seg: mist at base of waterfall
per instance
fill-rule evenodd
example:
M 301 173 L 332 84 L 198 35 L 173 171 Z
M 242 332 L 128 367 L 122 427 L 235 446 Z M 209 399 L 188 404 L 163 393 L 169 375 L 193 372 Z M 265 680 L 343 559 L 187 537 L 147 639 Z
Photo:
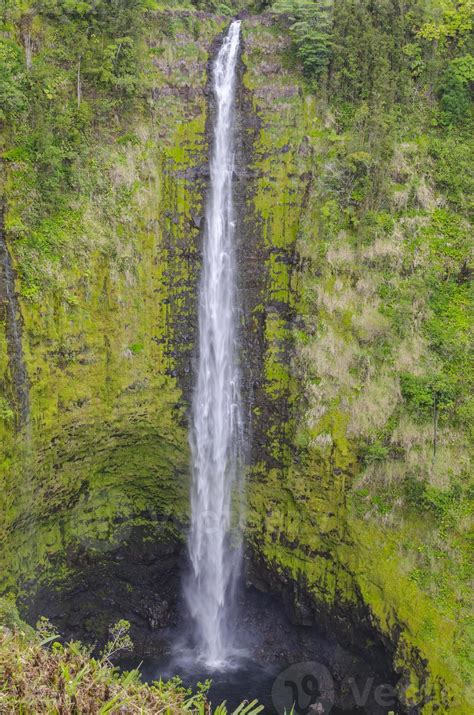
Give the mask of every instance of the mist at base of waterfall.
M 258 700 L 264 707 L 264 713 L 283 715 L 283 709 L 277 706 L 282 697 L 292 696 L 287 684 L 305 677 L 305 664 L 315 664 L 329 673 L 334 690 L 334 703 L 329 710 L 296 710 L 295 715 L 331 714 L 366 713 L 370 715 L 387 715 L 391 710 L 397 712 L 398 703 L 385 707 L 379 705 L 376 700 L 377 688 L 386 685 L 394 688 L 397 679 L 389 668 L 390 657 L 382 650 L 371 654 L 371 659 L 365 659 L 363 647 L 356 653 L 344 647 L 331 635 L 325 634 L 315 625 L 305 626 L 292 623 L 279 598 L 251 589 L 241 590 L 238 600 L 238 621 L 230 625 L 237 629 L 242 648 L 231 655 L 221 667 L 209 667 L 203 661 L 198 644 L 193 643 L 194 633 L 193 625 L 183 608 L 183 621 L 160 632 L 161 641 L 154 641 L 147 650 L 148 655 L 139 659 L 128 658 L 121 661 L 120 666 L 125 669 L 139 666 L 144 680 L 148 682 L 180 676 L 185 686 L 197 692 L 198 683 L 212 681 L 207 697 L 214 707 L 226 700 L 229 713 L 244 700 Z M 325 692 L 325 682 L 321 681 L 319 689 L 321 698 L 332 695 Z M 301 704 L 309 704 L 308 696 L 301 692 Z
M 276 712 L 272 707 L 271 693 L 273 682 L 278 673 L 278 666 L 260 666 L 250 659 L 242 661 L 238 666 L 236 662 L 233 667 L 228 667 L 224 670 L 211 670 L 201 667 L 196 663 L 189 662 L 186 667 L 183 663 L 175 663 L 171 661 L 149 658 L 144 661 L 141 669 L 143 680 L 150 682 L 161 677 L 165 679 L 178 675 L 182 680 L 184 685 L 196 692 L 198 684 L 210 679 L 212 683 L 208 693 L 208 699 L 214 707 L 225 701 L 230 712 L 244 700 L 252 701 L 257 698 L 261 704 L 265 706 L 265 712 Z

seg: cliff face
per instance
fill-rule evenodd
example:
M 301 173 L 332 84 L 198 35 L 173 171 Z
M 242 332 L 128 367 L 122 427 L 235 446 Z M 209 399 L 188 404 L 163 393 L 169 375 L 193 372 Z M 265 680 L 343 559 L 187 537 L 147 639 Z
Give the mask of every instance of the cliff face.
M 34 222 L 33 236 L 28 233 L 36 195 L 29 193 L 25 175 L 33 170 L 27 161 L 11 159 L 4 185 L 5 231 L 2 235 L 3 317 L 1 339 L 2 406 L 1 572 L 2 589 L 13 589 L 24 595 L 36 614 L 45 609 L 61 622 L 63 611 L 75 612 L 73 626 L 88 618 L 90 633 L 97 625 L 89 614 L 102 611 L 102 625 L 141 593 L 145 611 L 139 617 L 156 623 L 153 602 L 177 597 L 177 565 L 188 504 L 188 451 L 184 392 L 189 393 L 195 326 L 196 281 L 199 271 L 199 239 L 207 169 L 206 105 L 206 67 L 209 47 L 224 21 L 199 14 L 194 20 L 197 43 L 182 16 L 170 36 L 161 34 L 162 16 L 150 17 L 142 52 L 146 57 L 140 102 L 131 126 L 129 117 L 91 132 L 84 163 L 74 167 L 78 189 L 69 193 L 70 209 L 47 212 Z M 55 33 L 46 23 L 38 29 L 37 54 L 50 52 Z M 29 406 L 23 398 L 30 383 Z M 56 602 L 50 588 L 59 589 Z
M 440 707 L 468 712 L 468 640 L 465 627 L 469 606 L 468 465 L 466 425 L 445 402 L 443 417 L 438 412 L 442 390 L 447 390 L 453 363 L 458 377 L 464 348 L 454 355 L 445 340 L 466 346 L 465 323 L 456 306 L 465 305 L 467 285 L 461 276 L 469 252 L 468 227 L 460 204 L 451 203 L 423 144 L 406 140 L 415 130 L 401 125 L 398 136 L 389 138 L 360 115 L 349 130 L 341 131 L 326 105 L 301 89 L 287 63 L 287 40 L 261 18 L 245 22 L 245 85 L 251 97 L 252 137 L 246 213 L 260 237 L 260 295 L 249 311 L 261 361 L 260 380 L 253 384 L 253 463 L 249 479 L 248 580 L 262 589 L 279 592 L 299 622 L 318 622 L 376 659 L 380 643 L 389 651 L 400 677 L 399 694 L 405 705 L 431 712 Z M 437 381 L 445 386 L 423 406 L 413 392 Z M 464 394 L 456 400 L 461 414 Z M 458 253 L 453 263 L 453 239 Z
M 431 479 L 441 481 L 445 464 L 460 454 L 458 475 L 465 469 L 461 430 L 439 430 L 436 459 L 432 459 L 430 425 L 416 423 L 402 394 L 401 373 L 424 375 L 418 366 L 429 358 L 422 318 L 430 310 L 428 292 L 419 291 L 423 305 L 410 303 L 430 260 L 446 261 L 438 244 L 425 250 L 429 231 L 447 231 L 436 189 L 414 175 L 418 149 L 401 142 L 383 164 L 390 176 L 388 201 L 382 208 L 364 207 L 370 219 L 360 228 L 354 207 L 378 158 L 355 145 L 353 133 L 339 130 L 329 110 L 305 89 L 297 69 L 287 65 L 288 40 L 270 17 L 245 18 L 239 99 L 236 200 L 243 228 L 239 248 L 244 383 L 252 449 L 248 483 L 247 579 L 259 588 L 280 593 L 297 621 L 321 623 L 370 657 L 382 642 L 401 676 L 400 695 L 406 705 L 420 705 L 427 714 L 440 705 L 467 712 L 464 696 L 466 643 L 453 618 L 464 615 L 466 592 L 440 599 L 446 579 L 458 578 L 463 590 L 465 581 L 447 562 L 452 540 L 442 545 L 431 522 L 419 534 L 419 521 L 394 487 L 428 458 Z M 132 110 L 114 117 L 112 126 L 97 125 L 84 138 L 88 148 L 76 161 L 65 207 L 34 215 L 35 191 L 32 161 L 11 147 L 2 188 L 5 214 L 1 260 L 3 281 L 0 345 L 1 424 L 0 588 L 17 594 L 30 618 L 45 612 L 70 633 L 92 636 L 122 615 L 139 628 L 155 628 L 174 619 L 188 507 L 188 459 L 186 411 L 191 384 L 200 239 L 207 178 L 208 137 L 206 130 L 209 95 L 206 67 L 226 18 L 188 11 L 165 17 L 149 14 L 141 47 L 140 95 Z M 55 39 L 55 28 L 36 19 L 32 31 L 36 54 L 45 63 Z M 406 300 L 409 331 L 399 330 L 394 298 L 380 298 L 387 284 Z M 425 545 L 440 552 L 435 568 L 440 581 L 426 583 L 421 576 L 433 554 L 419 551 Z M 464 568 L 465 536 L 459 534 L 460 571 Z M 354 194 L 345 206 L 343 194 L 348 183 Z M 54 87 L 52 103 L 64 88 Z

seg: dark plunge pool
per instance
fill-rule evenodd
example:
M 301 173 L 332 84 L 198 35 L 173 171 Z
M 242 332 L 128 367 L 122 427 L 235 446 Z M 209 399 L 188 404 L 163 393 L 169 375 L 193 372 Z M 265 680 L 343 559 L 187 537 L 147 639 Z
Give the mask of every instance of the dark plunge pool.
M 380 658 L 365 659 L 363 652 L 353 653 L 334 638 L 323 635 L 316 625 L 308 626 L 295 625 L 291 622 L 277 598 L 249 589 L 242 595 L 239 622 L 242 650 L 224 669 L 211 670 L 197 660 L 186 638 L 186 624 L 164 631 L 156 654 L 141 659 L 140 670 L 146 682 L 180 676 L 184 685 L 196 691 L 198 682 L 211 681 L 208 697 L 214 707 L 225 700 L 230 713 L 243 700 L 257 700 L 263 705 L 265 713 L 282 715 L 294 706 L 295 715 L 354 713 L 367 713 L 373 715 L 385 715 L 402 712 L 395 693 L 397 679 L 391 670 L 388 656 L 380 652 Z M 128 658 L 120 663 L 123 668 L 137 667 L 140 663 L 134 658 Z

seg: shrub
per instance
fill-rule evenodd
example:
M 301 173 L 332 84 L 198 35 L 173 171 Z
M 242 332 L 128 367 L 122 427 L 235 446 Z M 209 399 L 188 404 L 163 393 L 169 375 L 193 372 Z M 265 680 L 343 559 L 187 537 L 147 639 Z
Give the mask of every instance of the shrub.
M 25 75 L 21 49 L 15 42 L 8 40 L 0 40 L 0 121 L 4 121 L 9 116 L 13 116 L 17 115 L 26 108 L 27 99 L 25 93 Z

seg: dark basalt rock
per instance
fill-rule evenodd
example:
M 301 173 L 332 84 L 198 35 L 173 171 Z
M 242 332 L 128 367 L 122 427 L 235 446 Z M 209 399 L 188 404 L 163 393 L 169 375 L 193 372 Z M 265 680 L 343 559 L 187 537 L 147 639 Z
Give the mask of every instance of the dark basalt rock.
M 294 625 L 317 626 L 324 637 L 333 638 L 356 654 L 372 667 L 381 671 L 393 684 L 400 680 L 391 667 L 394 650 L 390 642 L 377 633 L 370 621 L 370 613 L 364 606 L 361 598 L 359 608 L 342 602 L 331 608 L 311 596 L 303 576 L 298 581 L 283 570 L 277 571 L 270 566 L 266 560 L 249 548 L 246 557 L 246 577 L 247 583 L 262 592 L 277 595 L 284 605 L 285 610 Z M 320 554 L 328 559 L 330 554 Z
M 27 620 L 34 624 L 40 616 L 48 617 L 65 639 L 75 639 L 101 647 L 107 640 L 109 627 L 120 619 L 126 618 L 131 624 L 131 634 L 136 654 L 143 655 L 157 650 L 162 636 L 158 630 L 177 623 L 179 619 L 178 606 L 180 591 L 180 571 L 184 556 L 184 545 L 180 539 L 162 542 L 150 539 L 146 529 L 134 528 L 126 541 L 115 550 L 100 555 L 93 548 L 89 550 L 80 545 L 68 554 L 68 564 L 74 575 L 51 586 L 41 586 L 31 603 L 26 596 L 23 600 L 23 607 Z

